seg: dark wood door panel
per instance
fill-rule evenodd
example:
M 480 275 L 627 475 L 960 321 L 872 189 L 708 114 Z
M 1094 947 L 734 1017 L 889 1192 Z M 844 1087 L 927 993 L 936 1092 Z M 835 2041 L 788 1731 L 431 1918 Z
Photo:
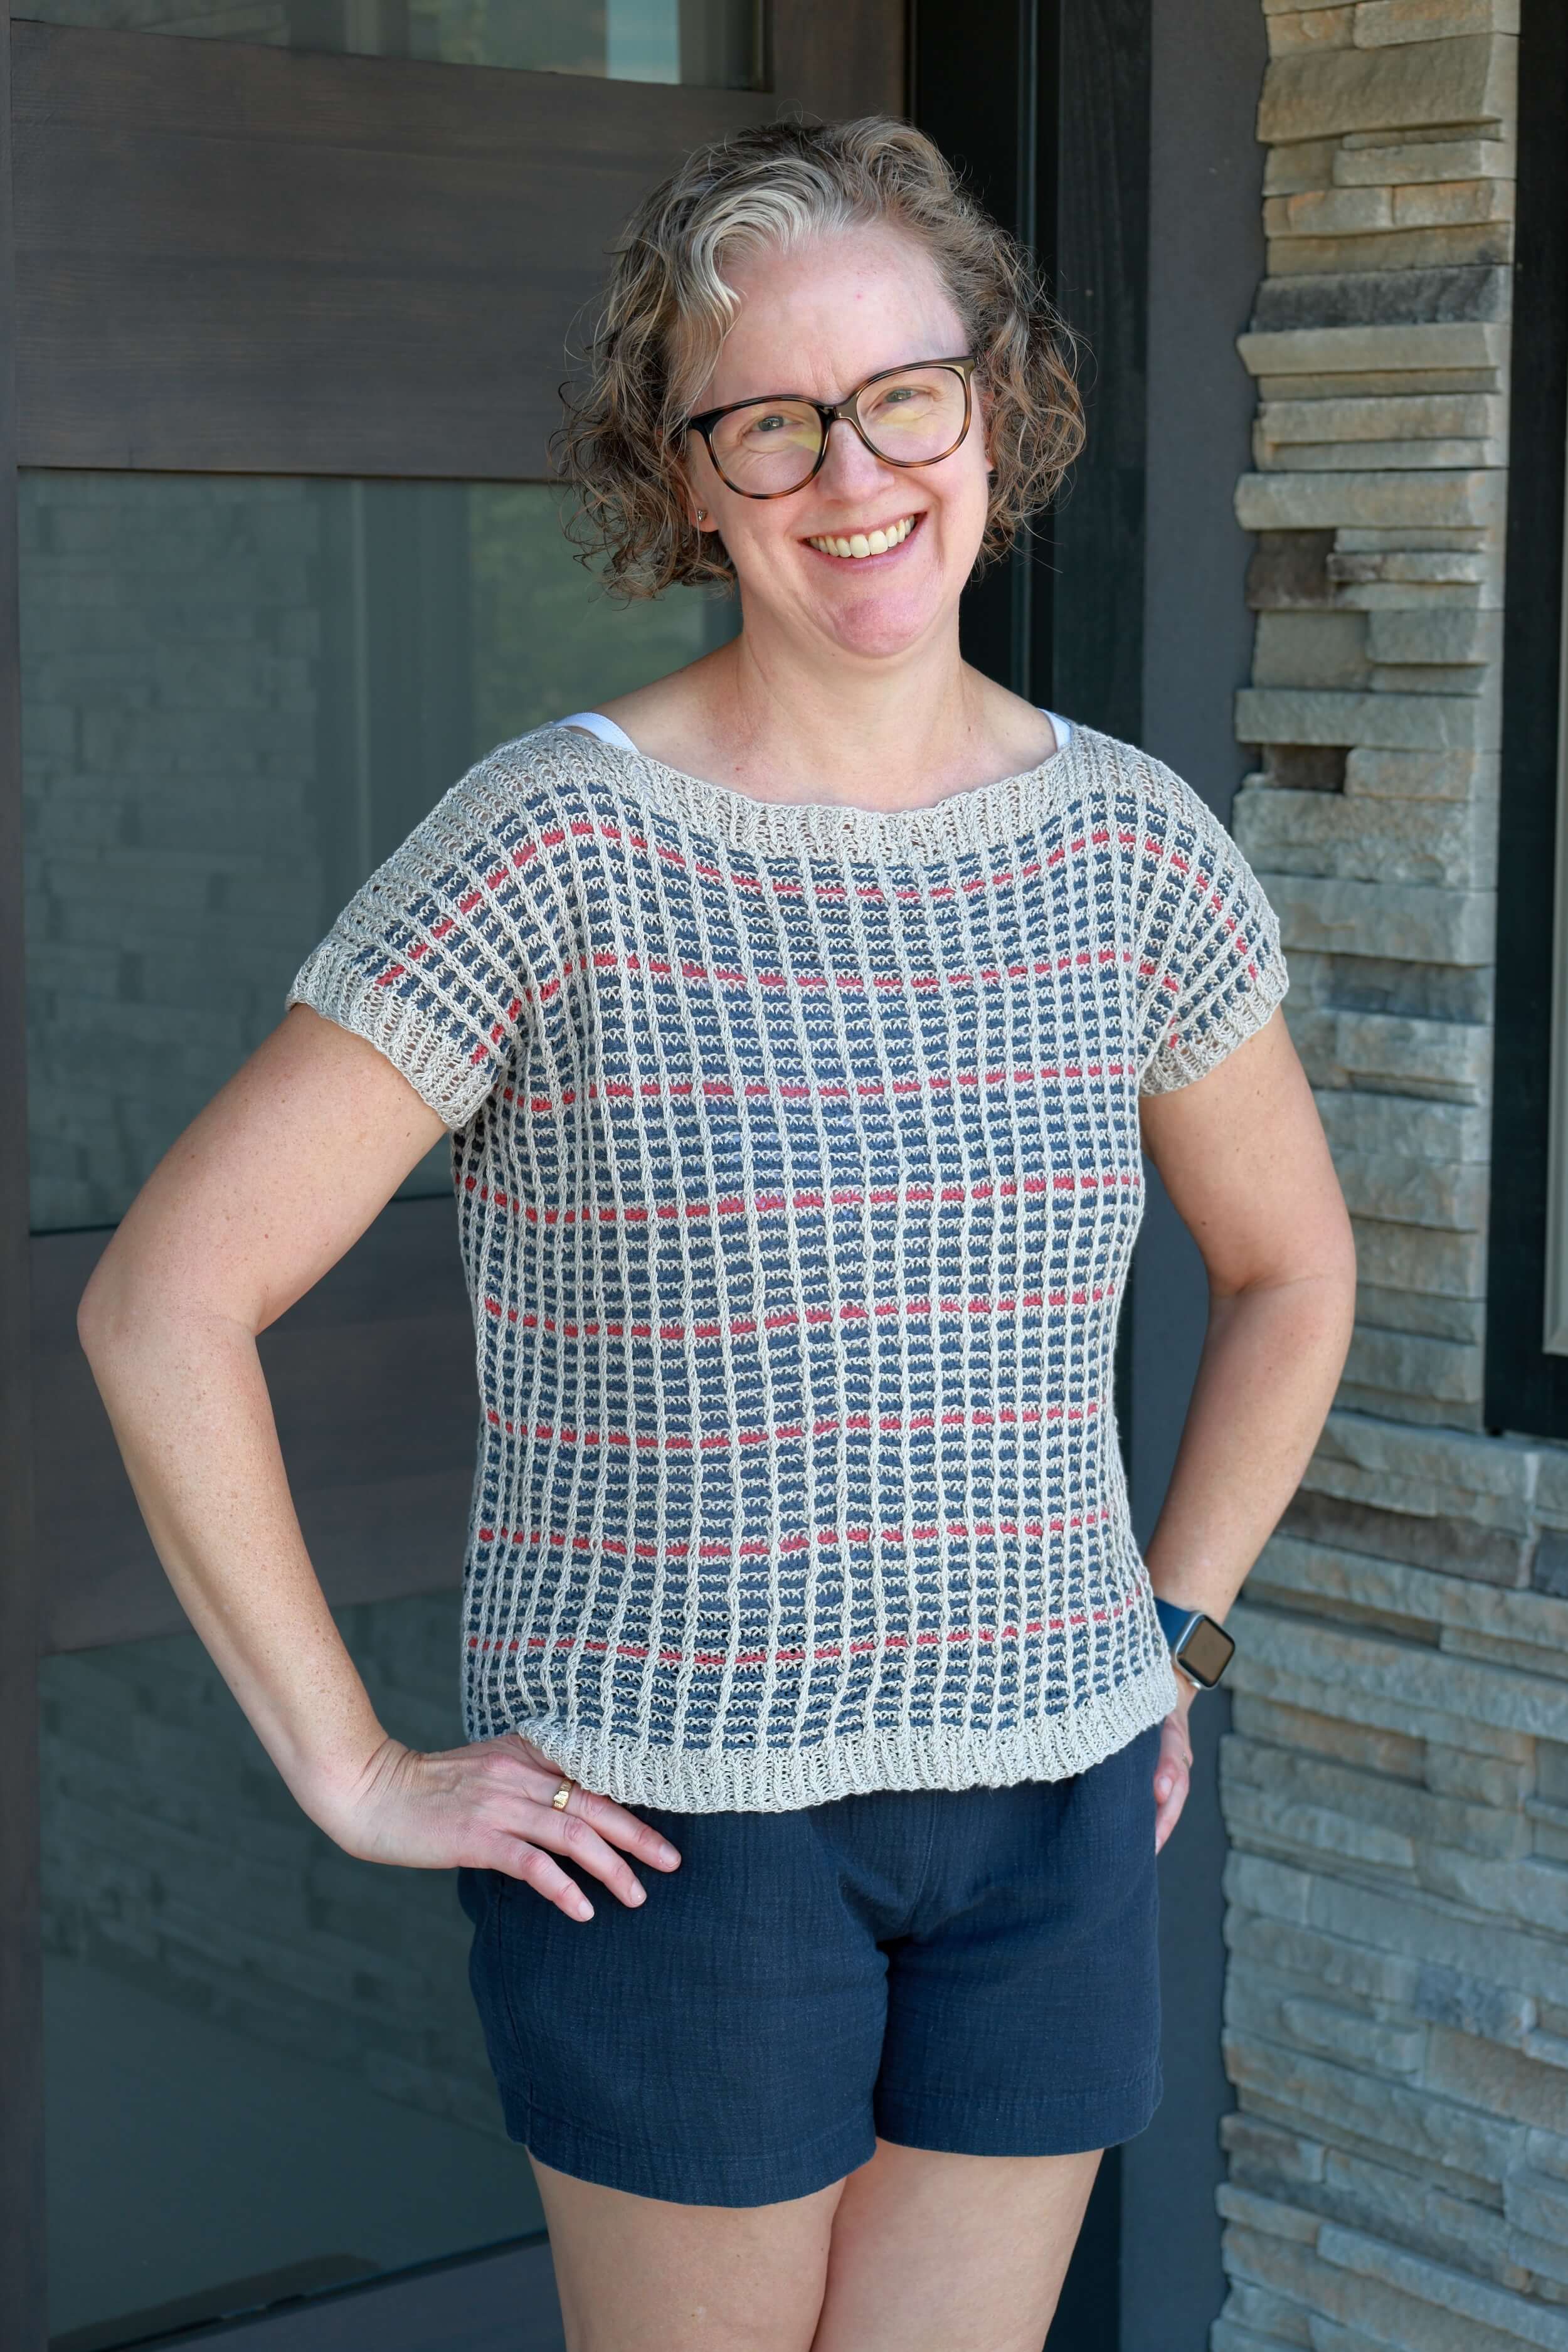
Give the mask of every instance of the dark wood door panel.
M 102 32 L 13 24 L 19 457 L 23 465 L 507 478 L 543 478 L 568 333 L 604 280 L 607 247 L 639 196 L 695 142 L 773 111 L 772 97 L 281 51 L 210 40 Z
M 258 1341 L 296 1507 L 322 1587 L 334 1606 L 458 1586 L 479 1430 L 473 1336 L 449 1200 L 391 1202 L 353 1249 Z M 108 1235 L 92 1232 L 41 1236 L 33 1241 L 34 1468 L 37 1549 L 45 1584 L 41 1648 L 47 1654 L 188 1630 L 188 1622 L 153 1548 L 74 1326 L 78 1301 Z
M 237 43 L 13 22 L 18 458 L 26 466 L 506 479 L 544 479 L 568 346 L 585 338 L 614 239 L 639 198 L 694 145 L 800 100 L 844 112 L 902 104 L 902 12 L 879 0 L 863 12 L 791 7 L 774 42 L 780 79 L 776 93 L 708 90 L 570 76 L 297 53 Z

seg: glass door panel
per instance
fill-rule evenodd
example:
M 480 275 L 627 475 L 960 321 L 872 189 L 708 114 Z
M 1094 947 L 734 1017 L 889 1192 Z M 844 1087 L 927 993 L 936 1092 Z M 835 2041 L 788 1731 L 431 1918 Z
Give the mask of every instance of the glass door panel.
M 548 70 L 629 80 L 733 89 L 762 88 L 763 30 L 760 0 L 26 0 L 13 15 L 58 25 L 206 37 L 300 49 L 475 66 Z
M 681 666 L 731 634 L 738 608 L 721 593 L 684 590 L 621 610 L 610 605 L 564 541 L 552 488 L 48 471 L 24 475 L 21 486 L 22 662 L 32 1230 L 40 1233 L 114 1223 L 169 1144 L 279 1020 L 293 973 L 345 900 L 476 757 L 518 733 Z M 442 1138 L 399 1190 L 401 1199 L 447 1192 L 450 1150 Z
M 681 666 L 731 634 L 737 608 L 721 593 L 685 591 L 623 609 L 609 604 L 562 535 L 558 490 L 542 486 L 46 471 L 20 481 L 26 1002 L 32 1228 L 41 1236 L 112 1226 L 168 1145 L 281 1015 L 289 981 L 345 899 L 478 755 L 531 727 Z M 300 1811 L 195 1635 L 81 1645 L 41 1661 L 49 2327 L 55 2352 L 92 2352 L 506 2242 L 543 2227 L 525 2154 L 507 2139 L 465 1971 L 469 1933 L 451 1874 L 375 1867 L 348 1858 Z M 458 1591 L 373 1596 L 336 1613 L 387 1729 L 424 1748 L 459 1745 Z M 379 1324 L 337 1335 L 346 1395 L 369 1399 Z M 449 1147 L 443 1138 L 400 1188 L 400 1198 L 450 1194 Z M 302 1397 L 281 1358 L 273 1390 L 280 1430 L 294 1431 Z M 288 1444 L 304 1508 L 315 1473 L 296 1433 Z M 368 1448 L 350 1439 L 341 1479 L 374 1476 Z M 417 1290 L 414 1256 L 383 1277 Z M 431 1530 L 429 1584 L 451 1546 Z
M 450 1874 L 355 1862 L 301 1814 L 194 1633 L 52 1657 L 42 1664 L 45 1981 L 51 2352 L 90 2352 L 505 2241 L 544 2227 L 525 2151 L 506 2137 L 466 1969 L 470 1929 Z M 348 1607 L 334 1613 L 383 1722 L 409 1743 L 436 1750 L 460 1744 L 456 1592 Z

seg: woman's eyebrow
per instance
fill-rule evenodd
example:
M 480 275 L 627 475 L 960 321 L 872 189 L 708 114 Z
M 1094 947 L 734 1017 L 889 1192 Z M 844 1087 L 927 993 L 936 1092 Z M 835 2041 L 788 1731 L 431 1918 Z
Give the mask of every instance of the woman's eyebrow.
M 732 407 L 756 401 L 797 399 L 816 406 L 838 406 L 879 377 L 900 370 L 938 363 L 933 360 L 918 356 L 890 362 L 870 371 L 836 399 L 818 397 L 801 390 L 773 387 L 758 393 L 739 394 L 732 399 L 721 402 L 708 401 L 696 414 L 705 414 L 715 408 Z

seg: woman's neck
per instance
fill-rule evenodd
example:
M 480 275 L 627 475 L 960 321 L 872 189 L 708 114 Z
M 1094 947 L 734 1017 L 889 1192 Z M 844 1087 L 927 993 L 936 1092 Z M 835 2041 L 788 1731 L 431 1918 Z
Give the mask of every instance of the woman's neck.
M 683 670 L 616 703 L 612 713 L 643 751 L 682 770 L 764 799 L 796 796 L 899 806 L 937 798 L 1034 765 L 1054 749 L 1048 724 L 1038 712 L 962 661 L 954 631 L 952 643 L 896 665 L 806 661 L 753 647 L 744 634 Z

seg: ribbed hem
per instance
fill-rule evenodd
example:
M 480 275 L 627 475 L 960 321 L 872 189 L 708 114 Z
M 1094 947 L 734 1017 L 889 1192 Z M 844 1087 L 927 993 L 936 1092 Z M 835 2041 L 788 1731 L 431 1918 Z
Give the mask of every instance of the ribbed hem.
M 525 1737 L 572 1779 L 622 1803 L 680 1811 L 787 1811 L 873 1790 L 1010 1786 L 1029 1780 L 1057 1780 L 1086 1771 L 1171 1713 L 1179 1701 L 1176 1678 L 1167 1653 L 1156 1664 L 1074 1711 L 995 1732 L 940 1727 L 871 1730 L 823 1741 L 809 1748 L 752 1751 L 648 1749 L 601 1732 L 583 1734 L 546 1718 L 518 1717 L 506 1726 Z

